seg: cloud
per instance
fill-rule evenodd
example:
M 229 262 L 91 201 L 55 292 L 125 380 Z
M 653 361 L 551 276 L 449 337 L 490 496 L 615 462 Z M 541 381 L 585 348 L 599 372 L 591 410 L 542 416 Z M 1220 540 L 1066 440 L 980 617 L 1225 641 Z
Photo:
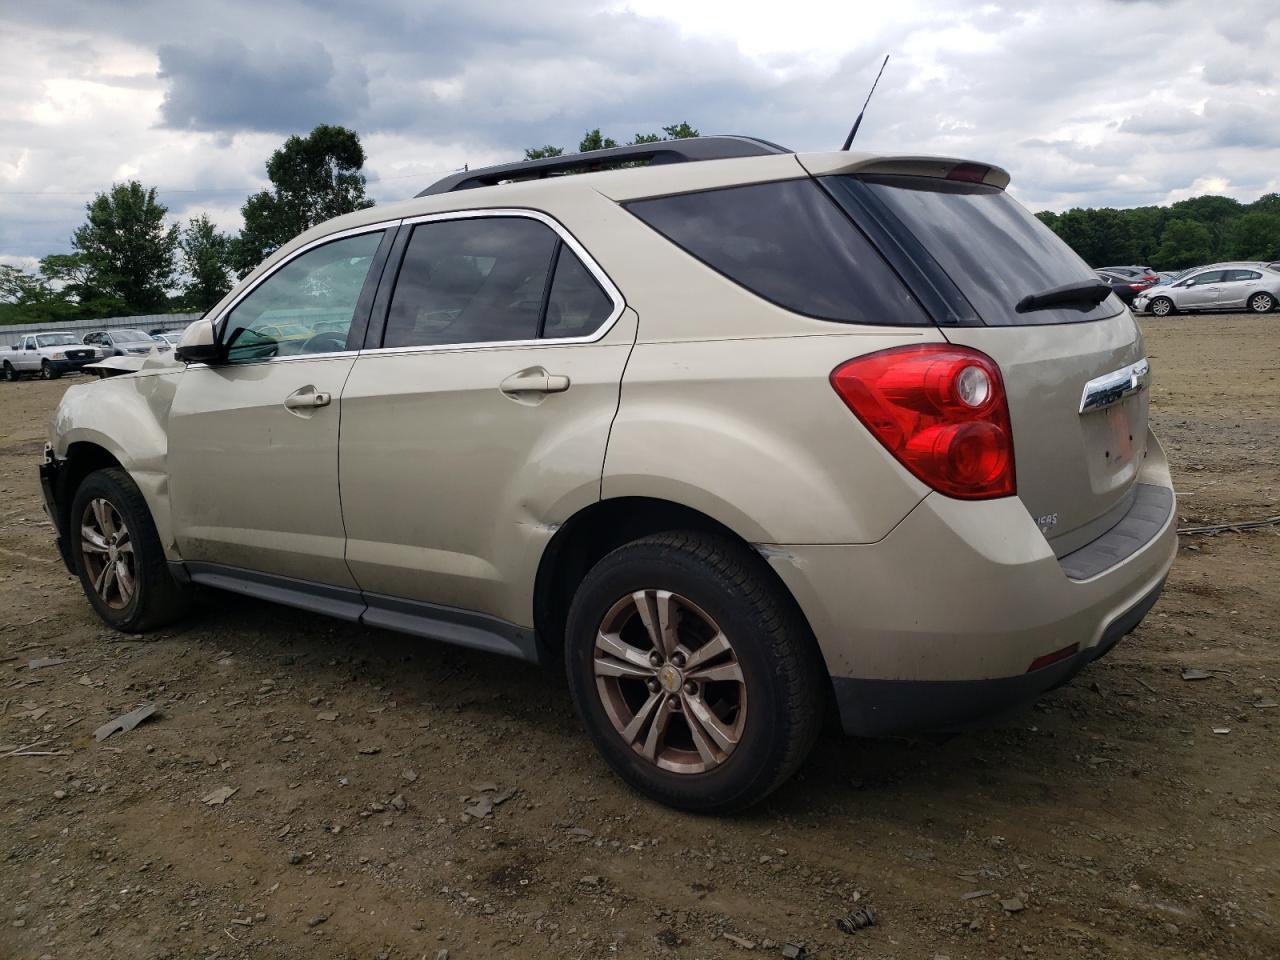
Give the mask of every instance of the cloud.
M 1230 17 L 1203 18 L 1198 0 L 1153 3 L 1081 0 L 1069 11 L 1047 0 L 977 5 L 960 0 L 897 0 L 892 6 L 792 0 L 781 19 L 776 8 L 728 0 L 371 0 L 354 8 L 348 0 L 216 0 L 183 6 L 154 0 L 50 0 L 4 7 L 0 28 L 0 256 L 36 256 L 65 248 L 91 194 L 130 176 L 158 186 L 175 219 L 208 210 L 223 229 L 236 229 L 243 198 L 265 184 L 264 161 L 286 136 L 331 121 L 357 128 L 366 147 L 370 192 L 380 202 L 409 196 L 452 169 L 519 158 L 525 146 L 549 143 L 570 146 L 595 125 L 619 140 L 684 119 L 706 132 L 753 133 L 802 150 L 831 149 L 841 142 L 886 51 L 893 56 L 858 138 L 863 149 L 960 156 L 997 163 L 1013 173 L 1012 192 L 1037 209 L 1167 202 L 1201 182 L 1246 200 L 1280 187 L 1280 86 L 1276 68 L 1257 51 L 1280 49 L 1280 8 L 1271 0 L 1237 0 Z
M 220 33 L 210 40 L 189 44 L 163 44 L 158 48 L 159 66 L 157 76 L 167 87 L 160 109 L 161 124 L 170 128 L 210 131 L 291 131 L 325 122 L 351 123 L 368 104 L 367 81 L 363 67 L 354 61 L 339 70 L 327 48 L 318 41 L 303 38 L 259 43 L 252 49 L 235 37 Z

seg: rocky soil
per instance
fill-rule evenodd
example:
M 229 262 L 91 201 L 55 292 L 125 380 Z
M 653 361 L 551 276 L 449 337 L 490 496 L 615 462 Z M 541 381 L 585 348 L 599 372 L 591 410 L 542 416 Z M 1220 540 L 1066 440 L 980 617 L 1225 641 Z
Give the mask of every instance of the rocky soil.
M 1146 622 L 1108 657 L 1028 710 L 962 734 L 864 742 L 828 734 L 797 779 L 749 815 L 717 820 L 678 814 L 641 800 L 606 770 L 579 730 L 561 681 L 510 662 L 212 592 L 182 625 L 142 639 L 104 629 L 55 555 L 35 476 L 48 418 L 71 379 L 0 386 L 0 958 L 474 958 L 782 956 L 785 943 L 803 944 L 810 958 L 1276 958 L 1280 947 L 1280 528 L 1184 538 L 1167 592 Z M 1144 323 L 1154 367 L 1153 419 L 1174 463 L 1183 525 L 1280 515 L 1280 316 L 1179 317 Z M 158 710 L 137 728 L 97 743 L 95 728 L 144 702 Z M 869 906 L 875 925 L 841 931 L 836 921 Z

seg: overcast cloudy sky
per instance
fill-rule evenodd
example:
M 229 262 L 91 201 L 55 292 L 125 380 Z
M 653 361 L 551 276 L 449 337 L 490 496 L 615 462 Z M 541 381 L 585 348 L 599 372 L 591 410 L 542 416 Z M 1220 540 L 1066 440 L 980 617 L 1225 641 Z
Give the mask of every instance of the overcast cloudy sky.
M 705 132 L 751 133 L 803 150 L 838 148 L 884 52 L 893 57 L 858 138 L 863 149 L 945 154 L 993 161 L 1011 170 L 1014 194 L 1034 209 L 1162 203 L 1209 191 L 1248 200 L 1280 188 L 1280 6 L 1276 0 L 1095 0 L 970 3 L 963 0 L 803 0 L 757 5 L 736 0 L 448 0 L 205 0 L 199 4 L 137 0 L 0 0 L 0 261 L 28 263 L 48 252 L 64 252 L 92 194 L 130 177 L 158 187 L 175 218 L 207 211 L 223 228 L 236 229 L 244 196 L 265 184 L 264 160 L 286 135 L 329 121 L 357 128 L 366 147 L 371 194 L 381 202 L 407 197 L 451 169 L 519 158 L 524 146 L 546 143 L 574 146 L 585 128 L 599 126 L 619 140 L 683 119 Z

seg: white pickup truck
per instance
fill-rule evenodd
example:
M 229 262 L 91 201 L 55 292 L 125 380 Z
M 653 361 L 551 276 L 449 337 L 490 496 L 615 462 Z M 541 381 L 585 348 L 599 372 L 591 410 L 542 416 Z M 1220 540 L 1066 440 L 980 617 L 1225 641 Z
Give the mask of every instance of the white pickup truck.
M 0 371 L 6 381 L 15 382 L 24 375 L 39 376 L 43 379 L 55 379 L 67 372 L 78 371 L 86 365 L 102 358 L 103 354 L 99 349 L 84 344 L 73 334 L 64 331 L 25 335 L 17 344 L 7 349 L 0 348 Z

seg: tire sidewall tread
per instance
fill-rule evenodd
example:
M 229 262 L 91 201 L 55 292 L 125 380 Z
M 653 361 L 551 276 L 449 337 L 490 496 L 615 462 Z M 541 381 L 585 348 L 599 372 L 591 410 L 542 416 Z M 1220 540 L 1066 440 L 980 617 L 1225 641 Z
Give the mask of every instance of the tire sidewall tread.
M 620 776 L 639 791 L 660 802 L 694 812 L 731 812 L 758 802 L 787 780 L 806 758 L 820 730 L 825 706 L 825 670 L 806 624 L 758 555 L 724 535 L 678 532 L 646 537 L 613 550 L 588 572 L 571 603 L 566 636 L 566 668 L 575 707 L 597 749 Z M 604 612 L 631 589 L 670 589 L 702 607 L 730 637 L 747 683 L 747 718 L 742 741 L 722 765 L 701 774 L 680 774 L 662 770 L 640 756 L 617 735 L 598 698 L 592 666 L 596 631 Z
M 108 626 L 125 632 L 140 633 L 155 629 L 181 617 L 188 607 L 191 592 L 188 586 L 177 583 L 171 574 L 145 498 L 127 472 L 119 468 L 104 468 L 90 473 L 82 482 L 72 498 L 67 534 L 76 572 L 89 602 Z M 78 532 L 80 519 L 88 502 L 97 497 L 107 499 L 123 517 L 134 546 L 136 595 L 123 610 L 114 610 L 101 601 L 88 578 L 79 544 Z

